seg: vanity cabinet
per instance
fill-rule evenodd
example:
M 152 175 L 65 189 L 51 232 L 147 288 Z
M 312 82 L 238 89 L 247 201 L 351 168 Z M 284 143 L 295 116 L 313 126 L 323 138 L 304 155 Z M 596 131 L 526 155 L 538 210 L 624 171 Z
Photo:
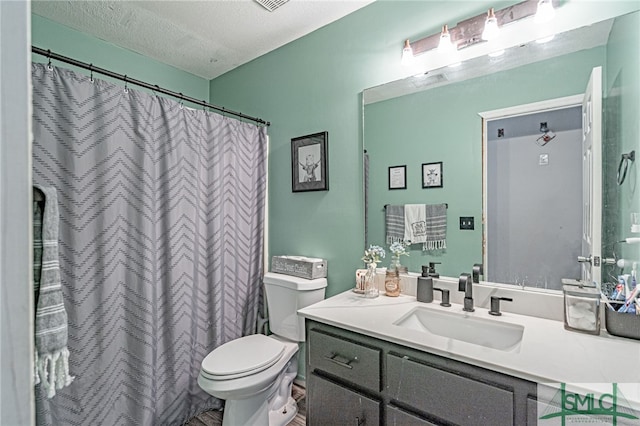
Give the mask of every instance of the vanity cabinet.
M 380 424 L 381 401 L 370 398 L 350 388 L 336 383 L 312 373 L 313 379 L 309 378 L 307 382 L 307 424 L 311 426 L 340 425 L 375 425 Z
M 309 425 L 343 424 L 378 425 L 518 425 L 536 424 L 536 384 L 497 372 L 399 345 L 307 319 L 306 324 L 307 330 L 307 421 Z

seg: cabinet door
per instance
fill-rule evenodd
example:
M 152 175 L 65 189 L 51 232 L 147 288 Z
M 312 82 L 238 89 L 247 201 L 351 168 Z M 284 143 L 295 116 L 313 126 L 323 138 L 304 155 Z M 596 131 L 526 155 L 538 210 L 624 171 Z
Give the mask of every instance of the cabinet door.
M 450 422 L 462 425 L 493 426 L 512 426 L 514 413 L 513 402 L 514 397 L 512 391 L 457 374 L 438 369 L 408 357 L 400 357 L 389 354 L 387 358 L 387 371 L 388 377 L 387 386 L 388 394 L 392 400 L 401 402 L 419 410 Z
M 309 377 L 307 383 L 307 425 L 312 426 L 340 425 L 359 426 L 371 426 L 380 424 L 380 403 L 374 400 L 332 382 L 312 373 Z
M 386 423 L 387 426 L 438 426 L 437 424 L 410 414 L 396 407 L 391 406 L 387 406 Z

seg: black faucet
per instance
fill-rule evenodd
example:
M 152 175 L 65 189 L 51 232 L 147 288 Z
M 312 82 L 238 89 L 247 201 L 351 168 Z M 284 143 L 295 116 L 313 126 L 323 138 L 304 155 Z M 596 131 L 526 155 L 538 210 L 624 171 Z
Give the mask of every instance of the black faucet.
M 462 273 L 459 278 L 459 291 L 464 291 L 465 295 L 464 299 L 463 310 L 469 312 L 475 312 L 472 291 L 472 276 L 467 273 Z
M 472 269 L 473 283 L 479 283 L 480 279 L 479 281 L 480 276 L 484 276 L 483 269 L 483 264 L 474 264 Z
M 434 288 L 433 289 L 434 291 L 438 291 L 442 293 L 440 305 L 444 307 L 449 307 L 451 306 L 450 301 L 450 293 L 448 289 Z
M 500 311 L 500 300 L 507 301 L 511 302 L 514 299 L 503 297 L 491 296 L 491 300 L 490 304 L 491 308 L 489 312 L 490 315 L 497 316 L 501 316 L 502 314 Z

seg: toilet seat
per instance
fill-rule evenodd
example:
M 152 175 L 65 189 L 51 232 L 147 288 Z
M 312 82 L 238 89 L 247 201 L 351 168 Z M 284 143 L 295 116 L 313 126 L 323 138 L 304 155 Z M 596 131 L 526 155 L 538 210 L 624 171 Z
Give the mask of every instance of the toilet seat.
M 201 373 L 204 377 L 214 380 L 229 380 L 239 378 L 258 373 L 274 365 L 282 356 L 285 350 L 285 346 L 283 342 L 261 334 L 254 334 L 233 340 L 217 348 L 205 357 L 202 363 Z

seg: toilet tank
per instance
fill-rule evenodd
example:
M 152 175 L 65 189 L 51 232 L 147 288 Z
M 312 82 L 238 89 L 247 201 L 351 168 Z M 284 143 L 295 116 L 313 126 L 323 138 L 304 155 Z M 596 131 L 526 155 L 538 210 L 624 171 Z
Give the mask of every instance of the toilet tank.
M 264 283 L 268 309 L 269 327 L 272 333 L 290 340 L 302 342 L 305 338 L 304 318 L 297 316 L 298 310 L 324 299 L 327 282 L 326 278 L 306 279 L 277 273 L 267 272 L 264 277 Z

